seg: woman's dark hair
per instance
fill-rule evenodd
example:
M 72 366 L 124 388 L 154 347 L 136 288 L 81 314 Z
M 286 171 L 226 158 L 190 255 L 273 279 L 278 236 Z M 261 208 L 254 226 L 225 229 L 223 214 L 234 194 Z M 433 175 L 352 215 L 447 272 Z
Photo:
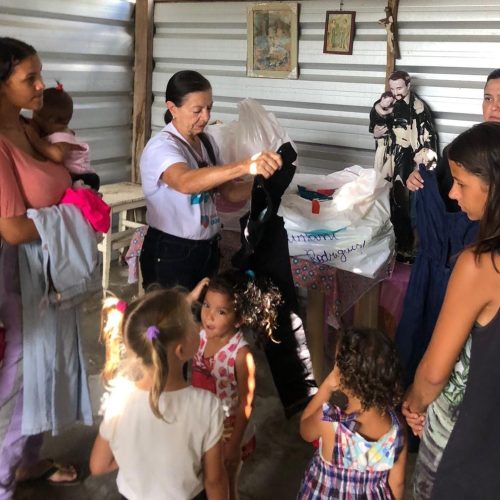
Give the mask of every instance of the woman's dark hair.
M 389 97 L 393 98 L 394 97 L 391 91 L 389 90 L 390 91 L 386 91 L 381 94 L 380 99 L 387 98 L 385 97 Z
M 401 402 L 403 395 L 402 371 L 399 358 L 394 344 L 387 335 L 378 330 L 372 329 L 353 328 L 345 331 L 340 336 L 337 347 L 335 362 L 339 369 L 341 390 L 345 389 L 360 400 L 363 410 L 374 408 L 384 412 L 389 408 L 395 407 Z
M 3 82 L 7 81 L 11 75 L 16 65 L 28 57 L 37 54 L 37 53 L 34 47 L 22 41 L 13 38 L 5 37 L 0 37 L 0 81 Z
M 490 80 L 495 80 L 500 78 L 500 69 L 494 69 L 488 76 L 486 81 L 486 85 Z
M 181 106 L 186 95 L 187 95 L 193 92 L 201 92 L 211 90 L 210 82 L 198 72 L 190 70 L 184 70 L 176 73 L 170 78 L 167 84 L 165 95 L 165 101 L 172 101 L 177 106 Z M 168 109 L 163 117 L 166 124 L 170 123 L 172 120 L 172 115 Z
M 245 327 L 251 328 L 255 335 L 257 344 L 261 346 L 269 339 L 273 340 L 272 334 L 277 324 L 277 308 L 282 302 L 281 295 L 278 289 L 267 280 L 256 280 L 251 271 L 244 272 L 239 270 L 231 269 L 223 272 L 211 278 L 206 291 L 213 291 L 227 295 L 232 300 L 237 321 Z
M 500 253 L 500 123 L 492 122 L 486 122 L 476 125 L 457 136 L 450 145 L 448 151 L 448 158 L 456 162 L 467 171 L 479 177 L 489 189 L 483 215 L 480 222 L 480 227 L 477 241 L 473 246 L 475 255 L 478 259 L 481 254 L 491 252 L 494 261 L 494 253 Z

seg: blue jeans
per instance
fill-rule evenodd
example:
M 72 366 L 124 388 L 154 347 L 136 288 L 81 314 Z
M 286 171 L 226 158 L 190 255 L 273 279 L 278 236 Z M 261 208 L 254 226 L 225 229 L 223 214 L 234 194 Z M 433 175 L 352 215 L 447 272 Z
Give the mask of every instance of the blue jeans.
M 150 226 L 145 237 L 140 258 L 140 262 L 144 289 L 155 282 L 165 287 L 180 285 L 190 290 L 204 277 L 212 277 L 218 270 L 220 257 L 219 248 L 219 235 L 209 240 L 193 240 L 182 238 L 165 233 Z

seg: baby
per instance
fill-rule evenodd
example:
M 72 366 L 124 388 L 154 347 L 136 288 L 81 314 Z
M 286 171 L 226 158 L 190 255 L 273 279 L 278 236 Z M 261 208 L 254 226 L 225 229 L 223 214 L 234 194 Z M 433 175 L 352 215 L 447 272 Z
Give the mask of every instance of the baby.
M 98 191 L 100 186 L 100 179 L 90 166 L 89 149 L 88 144 L 80 142 L 75 138 L 75 134 L 68 126 L 73 114 L 73 101 L 69 94 L 64 90 L 62 84 L 58 82 L 56 87 L 45 89 L 43 95 L 43 106 L 41 110 L 33 112 L 33 121 L 39 131 L 40 135 L 31 127 L 26 128 L 28 137 L 33 147 L 43 156 L 57 163 L 62 163 L 69 171 L 74 182 L 86 185 Z
M 395 99 L 391 91 L 386 91 L 381 95 L 380 99 L 375 102 L 370 112 L 370 124 L 369 131 L 374 134 L 376 141 L 376 147 L 374 167 L 383 177 L 389 180 L 392 176 L 391 167 L 391 163 L 385 157 L 386 141 L 390 140 L 390 134 L 392 130 L 393 120 L 393 108 Z

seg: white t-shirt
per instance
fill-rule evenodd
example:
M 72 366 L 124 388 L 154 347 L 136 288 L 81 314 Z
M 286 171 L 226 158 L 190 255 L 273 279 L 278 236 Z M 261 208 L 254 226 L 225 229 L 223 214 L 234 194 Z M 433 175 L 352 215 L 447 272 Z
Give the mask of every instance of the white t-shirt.
M 196 159 L 188 148 L 169 135 L 168 131 L 184 140 L 173 124 L 169 123 L 147 143 L 140 159 L 141 180 L 147 207 L 146 220 L 149 225 L 166 233 L 183 238 L 197 240 L 207 240 L 215 236 L 220 231 L 220 219 L 215 206 L 213 193 L 205 192 L 191 195 L 182 193 L 170 187 L 161 180 L 161 175 L 172 165 L 178 163 L 185 163 L 191 168 L 195 169 L 199 168 Z M 202 143 L 202 159 L 210 165 L 212 163 L 205 148 Z M 210 138 L 218 165 L 220 163 L 219 151 L 214 141 Z
M 117 484 L 120 493 L 130 500 L 189 500 L 203 490 L 203 470 L 202 461 L 203 455 L 221 439 L 223 428 L 223 413 L 219 399 L 213 394 L 206 390 L 189 387 L 176 391 L 163 393 L 160 397 L 160 410 L 168 422 L 155 417 L 149 405 L 148 392 L 137 388 L 134 383 L 121 378 L 115 384 L 105 406 L 104 418 L 100 428 L 100 436 L 108 441 L 119 468 Z

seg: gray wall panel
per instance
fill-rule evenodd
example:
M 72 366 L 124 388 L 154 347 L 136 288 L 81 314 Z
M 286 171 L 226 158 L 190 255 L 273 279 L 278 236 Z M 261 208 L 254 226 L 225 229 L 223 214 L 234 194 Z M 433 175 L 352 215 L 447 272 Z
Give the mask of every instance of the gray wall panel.
M 55 80 L 61 81 L 74 100 L 74 114 L 70 125 L 80 139 L 89 142 L 92 164 L 104 183 L 116 182 L 130 179 L 133 66 L 133 3 L 125 0 L 80 0 L 76 1 L 56 0 L 0 0 L 0 31 L 3 36 L 10 36 L 21 39 L 33 45 L 40 54 L 43 64 L 43 76 L 47 86 L 55 86 Z
M 212 117 L 227 122 L 237 118 L 237 102 L 246 97 L 256 98 L 270 111 L 274 112 L 278 119 L 298 145 L 301 170 L 316 172 L 332 171 L 354 163 L 366 166 L 372 166 L 374 141 L 368 133 L 369 110 L 384 88 L 386 56 L 386 32 L 377 21 L 384 17 L 385 0 L 350 0 L 343 8 L 356 11 L 356 33 L 352 56 L 323 54 L 324 21 L 327 10 L 338 10 L 338 2 L 318 1 L 300 1 L 299 80 L 283 80 L 246 77 L 246 15 L 248 2 L 226 2 L 160 3 L 155 6 L 155 22 L 153 90 L 152 124 L 155 131 L 163 125 L 164 92 L 169 76 L 182 69 L 198 69 L 212 82 L 215 102 Z M 485 77 L 492 68 L 500 66 L 500 0 L 399 0 L 399 34 L 401 57 L 396 64 L 397 69 L 405 69 L 412 75 L 414 88 L 427 102 L 435 113 L 442 148 L 462 130 L 481 120 L 482 93 Z

